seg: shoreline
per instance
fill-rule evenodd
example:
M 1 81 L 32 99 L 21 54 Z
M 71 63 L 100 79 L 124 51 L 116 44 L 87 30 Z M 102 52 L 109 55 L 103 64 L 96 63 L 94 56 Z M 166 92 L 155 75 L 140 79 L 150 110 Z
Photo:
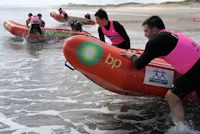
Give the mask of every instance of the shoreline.
M 132 2 L 128 3 L 120 4 L 116 5 L 112 4 L 104 5 L 96 5 L 80 4 L 70 4 L 70 3 L 67 5 L 63 5 L 57 6 L 55 7 L 60 7 L 68 9 L 82 9 L 91 10 L 101 8 L 107 9 L 110 8 L 200 8 L 200 2 L 184 1 L 182 2 L 165 2 L 157 4 L 158 3 L 153 3 L 145 4 Z
M 96 11 L 100 8 L 103 8 L 108 14 L 109 19 L 115 20 L 120 22 L 126 28 L 124 29 L 129 29 L 130 32 L 135 32 L 140 31 L 142 35 L 143 34 L 142 32 L 141 25 L 144 20 L 149 17 L 153 15 L 156 15 L 161 17 L 165 24 L 167 29 L 169 29 L 175 31 L 183 32 L 185 34 L 191 35 L 195 39 L 199 42 L 200 42 L 199 36 L 200 34 L 200 26 L 199 28 L 200 22 L 200 2 L 193 2 L 187 1 L 189 2 L 167 2 L 159 4 L 146 4 L 132 3 L 128 3 L 116 5 L 84 5 L 86 4 L 76 5 L 72 4 L 59 6 L 67 10 L 78 10 L 82 13 L 84 14 L 89 13 L 91 14 L 91 18 L 95 20 L 95 16 L 94 15 Z

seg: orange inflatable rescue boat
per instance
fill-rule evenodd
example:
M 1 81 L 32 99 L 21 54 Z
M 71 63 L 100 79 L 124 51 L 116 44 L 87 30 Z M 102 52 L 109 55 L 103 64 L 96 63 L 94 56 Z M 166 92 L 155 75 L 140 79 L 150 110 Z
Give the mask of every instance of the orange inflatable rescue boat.
M 80 32 L 78 32 L 63 28 L 51 28 L 43 27 L 41 28 L 43 33 L 43 37 L 41 39 L 41 35 L 31 36 L 29 36 L 29 28 L 25 25 L 17 23 L 11 20 L 9 20 L 4 22 L 4 28 L 9 32 L 14 35 L 19 37 L 23 37 L 27 39 L 28 41 L 33 42 L 47 41 L 54 40 L 61 40 L 65 39 L 74 35 L 79 35 L 90 34 L 86 31 Z
M 174 68 L 163 60 L 158 58 L 149 63 L 144 69 L 138 70 L 132 66 L 130 60 L 120 54 L 125 50 L 109 45 L 93 37 L 82 35 L 77 35 L 67 39 L 65 43 L 63 51 L 64 51 L 64 55 L 67 61 L 65 65 L 69 66 L 68 62 L 77 70 L 84 74 L 88 78 L 97 84 L 106 89 L 120 94 L 128 95 L 145 94 L 150 95 L 154 95 L 164 97 L 167 91 L 172 85 L 173 79 L 179 75 L 174 69 Z M 186 97 L 188 99 L 195 100 L 199 99 L 194 91 L 193 93 Z M 144 51 L 140 50 L 136 50 L 141 54 Z
M 95 23 L 95 21 L 94 20 L 81 17 L 69 16 L 69 18 L 68 23 L 69 21 L 74 20 L 79 20 L 82 24 L 87 25 L 94 25 Z M 63 17 L 58 13 L 54 11 L 52 11 L 51 13 L 50 11 L 50 16 L 56 20 L 56 21 L 63 22 L 67 22 L 64 18 L 63 20 Z

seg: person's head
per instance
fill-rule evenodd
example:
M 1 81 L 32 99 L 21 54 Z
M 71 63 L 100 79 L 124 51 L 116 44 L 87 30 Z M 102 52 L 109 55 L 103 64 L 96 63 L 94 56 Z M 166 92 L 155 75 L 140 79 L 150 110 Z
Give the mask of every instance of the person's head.
M 61 12 L 62 10 L 62 8 L 59 8 L 58 11 Z
M 42 14 L 39 13 L 39 14 L 36 15 L 41 19 L 42 18 Z
M 95 13 L 96 21 L 99 25 L 100 26 L 106 26 L 108 23 L 108 16 L 105 10 L 101 9 L 100 9 Z
M 165 26 L 161 18 L 157 16 L 152 16 L 148 18 L 142 23 L 144 33 L 146 37 L 150 39 L 156 36 L 161 30 L 165 29 Z
M 29 13 L 28 16 L 29 17 L 33 16 L 32 13 Z
M 85 18 L 90 19 L 91 19 L 91 17 L 89 13 L 88 12 L 85 16 Z

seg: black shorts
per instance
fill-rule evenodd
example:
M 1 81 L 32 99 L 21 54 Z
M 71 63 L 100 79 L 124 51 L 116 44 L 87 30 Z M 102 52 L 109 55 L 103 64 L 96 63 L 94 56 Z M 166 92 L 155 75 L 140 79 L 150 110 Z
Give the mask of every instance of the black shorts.
M 182 75 L 181 75 L 176 79 L 175 79 L 173 87 L 170 89 L 172 92 L 182 99 L 187 95 L 193 91 L 197 91 L 196 92 L 200 98 L 200 77 L 199 79 L 200 75 L 200 60 L 198 60 L 196 64 L 186 73 Z

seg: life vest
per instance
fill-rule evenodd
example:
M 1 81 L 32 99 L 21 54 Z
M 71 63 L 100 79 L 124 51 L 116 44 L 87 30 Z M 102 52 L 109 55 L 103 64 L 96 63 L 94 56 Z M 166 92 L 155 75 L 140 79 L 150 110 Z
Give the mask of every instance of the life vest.
M 40 24 L 41 21 L 40 20 L 38 16 L 32 16 L 31 18 L 31 22 L 30 20 L 31 24 Z
M 175 69 L 177 71 L 181 74 L 183 74 L 185 73 L 192 68 L 193 65 L 199 60 L 200 56 L 200 45 L 195 42 L 191 39 L 184 35 L 177 32 L 170 31 L 166 30 L 161 30 L 161 32 L 168 32 L 178 37 L 178 41 L 176 46 L 168 55 L 163 57 L 163 59 L 172 65 Z
M 102 29 L 102 31 L 104 34 L 106 36 L 110 39 L 113 45 L 117 45 L 125 41 L 123 37 L 115 30 L 113 23 L 113 21 L 110 21 L 110 29 L 108 30 L 105 29 L 105 27 L 101 27 Z
M 66 13 L 62 8 L 60 15 L 61 14 L 62 17 L 64 17 Z

